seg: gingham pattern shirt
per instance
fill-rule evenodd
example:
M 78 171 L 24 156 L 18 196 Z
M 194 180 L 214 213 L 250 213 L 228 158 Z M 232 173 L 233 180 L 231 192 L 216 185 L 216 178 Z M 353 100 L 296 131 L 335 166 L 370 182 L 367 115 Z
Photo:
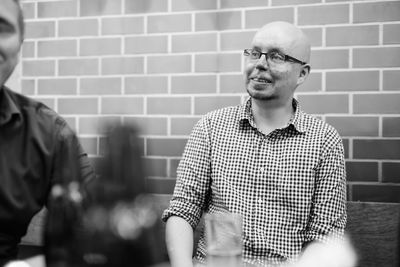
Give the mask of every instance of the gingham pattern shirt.
M 185 149 L 183 157 L 179 164 L 175 189 L 169 208 L 165 210 L 162 217 L 165 221 L 172 215 L 184 218 L 194 229 L 199 222 L 203 212 L 213 213 L 223 210 L 243 214 L 243 259 L 261 266 L 263 262 L 293 261 L 297 258 L 304 244 L 314 240 L 325 241 L 328 234 L 342 236 L 346 222 L 346 183 L 343 145 L 340 137 L 334 128 L 322 121 L 301 111 L 297 100 L 292 100 L 296 112 L 286 127 L 274 131 L 266 135 L 258 130 L 251 113 L 251 103 L 250 98 L 242 105 L 225 108 L 208 113 L 194 127 Z M 204 261 L 206 253 L 205 239 L 203 233 L 199 241 L 196 257 L 200 262 Z

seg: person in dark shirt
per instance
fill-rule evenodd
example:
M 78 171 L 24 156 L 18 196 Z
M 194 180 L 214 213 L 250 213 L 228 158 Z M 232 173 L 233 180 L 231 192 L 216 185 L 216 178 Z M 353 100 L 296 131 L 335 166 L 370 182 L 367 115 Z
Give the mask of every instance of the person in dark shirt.
M 0 0 L 0 7 L 0 266 L 17 257 L 18 251 L 18 244 L 26 232 L 31 219 L 39 211 L 43 208 L 46 204 L 51 187 L 58 178 L 65 162 L 60 163 L 61 149 L 67 147 L 78 157 L 83 181 L 88 181 L 94 178 L 94 173 L 88 159 L 81 146 L 75 137 L 75 133 L 58 114 L 43 104 L 10 90 L 4 85 L 18 63 L 18 55 L 23 41 L 24 29 L 22 11 L 17 0 Z

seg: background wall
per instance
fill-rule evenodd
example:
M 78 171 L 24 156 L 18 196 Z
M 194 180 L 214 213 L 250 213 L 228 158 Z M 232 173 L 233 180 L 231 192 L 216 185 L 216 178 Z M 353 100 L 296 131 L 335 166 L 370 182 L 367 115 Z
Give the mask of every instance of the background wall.
M 389 202 L 400 202 L 400 1 L 365 0 L 359 1 L 327 0 L 86 0 L 21 0 L 26 20 L 26 36 L 21 59 L 21 92 L 44 102 L 64 116 L 79 135 L 83 145 L 97 167 L 103 154 L 104 123 L 111 122 L 138 123 L 141 128 L 145 160 L 148 164 L 149 182 L 155 193 L 171 193 L 174 186 L 177 166 L 192 127 L 202 114 L 220 107 L 238 104 L 246 98 L 242 77 L 243 63 L 242 49 L 249 47 L 254 33 L 261 25 L 274 20 L 283 20 L 299 25 L 312 40 L 312 71 L 307 83 L 298 88 L 297 95 L 304 109 L 335 126 L 342 136 L 345 145 L 348 177 L 348 194 L 350 200 Z

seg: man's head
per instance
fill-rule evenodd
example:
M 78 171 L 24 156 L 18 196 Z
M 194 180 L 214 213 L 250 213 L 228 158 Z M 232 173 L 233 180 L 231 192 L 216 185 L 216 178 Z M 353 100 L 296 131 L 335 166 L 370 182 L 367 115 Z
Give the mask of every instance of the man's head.
M 1 0 L 0 3 L 0 86 L 3 86 L 11 74 L 18 62 L 18 57 L 23 38 L 23 21 L 22 12 L 20 8 L 19 4 L 17 0 Z
M 310 56 L 310 44 L 307 38 L 302 31 L 293 25 L 286 22 L 278 21 L 264 25 L 254 36 L 251 47 L 244 52 L 247 56 L 245 69 L 246 87 L 249 94 L 255 99 L 264 100 L 268 101 L 272 100 L 279 104 L 284 104 L 292 100 L 294 92 L 298 85 L 304 82 L 308 75 L 311 67 L 308 64 Z

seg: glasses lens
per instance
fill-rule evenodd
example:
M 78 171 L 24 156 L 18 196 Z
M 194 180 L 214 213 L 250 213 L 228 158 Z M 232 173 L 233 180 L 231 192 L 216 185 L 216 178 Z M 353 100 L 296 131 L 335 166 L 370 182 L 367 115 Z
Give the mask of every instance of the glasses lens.
M 271 52 L 268 55 L 268 59 L 269 57 L 270 61 L 276 64 L 280 64 L 285 62 L 285 57 L 284 55 L 279 53 L 280 52 Z

